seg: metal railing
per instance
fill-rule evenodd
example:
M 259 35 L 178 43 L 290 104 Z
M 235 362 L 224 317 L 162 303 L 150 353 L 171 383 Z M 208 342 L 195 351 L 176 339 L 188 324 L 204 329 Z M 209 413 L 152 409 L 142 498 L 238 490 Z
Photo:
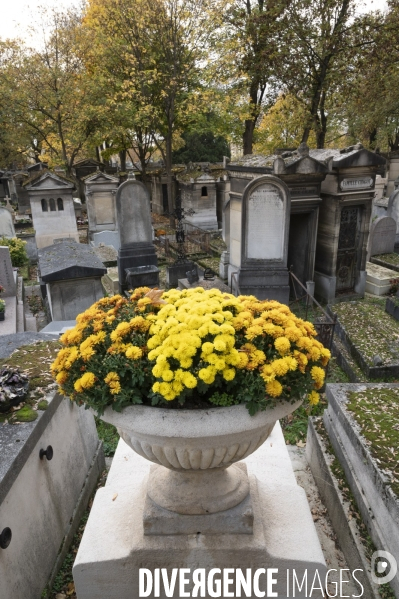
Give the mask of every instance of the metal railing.
M 289 304 L 291 306 L 296 303 L 305 302 L 305 320 L 308 320 L 308 312 L 310 308 L 316 313 L 315 306 L 321 315 L 317 316 L 313 319 L 313 324 L 317 333 L 317 338 L 327 349 L 331 350 L 333 341 L 335 327 L 336 325 L 336 314 L 332 319 L 329 315 L 314 297 L 310 294 L 308 290 L 290 269 L 289 274 L 290 275 L 291 287 L 295 296 L 295 299 L 291 300 Z M 297 295 L 299 291 L 302 295 Z

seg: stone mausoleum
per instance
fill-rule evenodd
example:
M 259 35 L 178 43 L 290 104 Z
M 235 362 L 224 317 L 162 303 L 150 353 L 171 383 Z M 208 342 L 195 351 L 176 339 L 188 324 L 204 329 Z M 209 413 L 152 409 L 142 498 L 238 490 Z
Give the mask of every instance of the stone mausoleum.
M 224 235 L 228 250 L 224 259 L 229 283 L 233 282 L 243 292 L 239 284 L 245 248 L 242 243 L 246 222 L 243 216 L 243 199 L 245 191 L 253 180 L 265 175 L 274 175 L 287 185 L 290 197 L 290 210 L 286 233 L 288 237 L 287 264 L 304 286 L 308 282 L 314 282 L 316 296 L 330 302 L 349 297 L 364 296 L 365 270 L 370 219 L 376 174 L 386 162 L 382 156 L 366 150 L 359 144 L 343 150 L 311 150 L 302 143 L 296 151 L 282 151 L 270 156 L 259 156 L 249 155 L 227 165 L 227 170 L 230 176 L 230 198 L 224 207 Z M 253 236 L 251 243 L 261 245 L 263 236 L 278 236 L 282 238 L 277 225 L 278 218 L 270 206 L 256 226 L 257 241 Z M 267 291 L 269 297 L 281 301 L 280 284 L 276 282 L 275 293 L 271 287 Z M 261 258 L 273 265 L 274 257 L 266 252 Z M 265 291 L 260 283 L 259 289 L 251 292 L 262 298 Z
M 76 221 L 73 199 L 73 193 L 75 189 L 74 181 L 66 177 L 44 170 L 24 183 L 23 185 L 28 191 L 32 214 L 33 226 L 36 233 L 36 243 L 38 248 L 42 248 L 53 244 L 55 238 L 71 238 L 78 242 L 79 240 Z
M 185 219 L 186 222 L 197 227 L 208 230 L 218 230 L 217 207 L 217 183 L 218 175 L 217 171 L 213 173 L 209 168 L 204 170 L 198 169 L 193 169 L 183 173 L 178 176 L 182 205 L 186 212 Z

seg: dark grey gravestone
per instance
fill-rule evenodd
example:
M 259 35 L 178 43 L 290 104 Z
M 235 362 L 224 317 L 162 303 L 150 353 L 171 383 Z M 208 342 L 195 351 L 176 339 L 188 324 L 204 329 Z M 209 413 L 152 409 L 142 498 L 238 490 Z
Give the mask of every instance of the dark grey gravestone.
M 166 279 L 167 287 L 169 288 L 173 287 L 177 287 L 179 279 L 186 278 L 186 273 L 194 269 L 194 263 L 190 261 L 186 261 L 188 262 L 174 264 L 166 268 Z
M 371 226 L 370 235 L 369 258 L 376 255 L 382 254 L 393 253 L 394 249 L 396 232 L 396 221 L 390 217 L 380 217 L 373 222 Z
M 254 295 L 260 300 L 271 299 L 279 301 L 285 304 L 289 303 L 289 276 L 287 265 L 290 207 L 291 200 L 289 189 L 279 178 L 271 175 L 265 175 L 250 182 L 244 190 L 242 205 L 242 223 L 241 266 L 238 278 L 239 293 L 243 294 Z
M 148 287 L 159 287 L 159 270 L 157 266 L 153 265 L 148 265 L 146 266 L 133 267 L 126 269 L 126 282 L 128 290 L 133 290 L 139 287 L 145 286 Z
M 150 205 L 150 195 L 146 187 L 140 182 L 131 177 L 117 189 L 116 204 L 121 247 L 118 252 L 119 289 L 121 294 L 127 289 L 126 270 L 136 267 L 149 266 L 157 266 L 157 258 L 155 248 L 152 242 L 152 229 Z

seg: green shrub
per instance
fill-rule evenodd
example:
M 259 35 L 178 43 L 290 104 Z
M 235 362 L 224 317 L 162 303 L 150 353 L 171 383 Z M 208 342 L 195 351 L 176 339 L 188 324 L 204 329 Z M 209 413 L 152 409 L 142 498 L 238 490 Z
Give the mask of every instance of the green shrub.
M 2 237 L 0 240 L 0 246 L 8 246 L 9 248 L 12 265 L 14 267 L 21 267 L 28 263 L 28 258 L 25 246 L 26 246 L 26 242 L 16 237 L 10 238 Z

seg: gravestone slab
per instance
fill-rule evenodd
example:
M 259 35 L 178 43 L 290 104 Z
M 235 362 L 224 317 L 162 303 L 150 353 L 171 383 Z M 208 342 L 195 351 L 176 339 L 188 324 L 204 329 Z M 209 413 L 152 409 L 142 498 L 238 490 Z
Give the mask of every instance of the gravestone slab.
M 15 278 L 10 256 L 9 248 L 5 246 L 0 246 L 0 283 L 4 288 L 3 297 L 15 297 L 17 291 Z
M 392 253 L 394 249 L 396 233 L 396 223 L 394 219 L 390 217 L 379 217 L 371 224 L 369 247 L 369 258 L 376 255 Z
M 128 289 L 129 291 L 144 286 L 152 288 L 155 287 L 159 287 L 159 269 L 154 265 L 148 265 L 144 266 L 133 267 L 126 269 L 126 278 Z
M 93 234 L 93 242 L 96 247 L 102 244 L 106 246 L 114 246 L 115 250 L 119 250 L 120 246 L 120 240 L 119 231 L 110 231 L 109 230 L 98 232 Z
M 273 185 L 266 183 L 257 187 L 250 193 L 247 204 L 246 245 L 246 255 L 247 259 L 275 259 L 282 260 L 284 253 L 284 229 L 285 213 L 286 207 L 282 199 L 279 189 Z
M 145 185 L 134 179 L 129 179 L 119 187 L 117 192 L 116 199 L 120 238 L 121 248 L 133 243 L 151 243 L 152 239 L 152 234 L 150 204 L 150 195 Z
M 0 207 L 0 237 L 12 238 L 16 236 L 15 230 L 12 217 L 10 213 L 6 208 Z
M 116 204 L 120 238 L 120 248 L 118 253 L 119 290 L 122 295 L 127 288 L 127 269 L 146 266 L 157 266 L 157 258 L 155 248 L 152 242 L 153 236 L 150 206 L 150 195 L 145 185 L 134 179 L 134 175 L 129 175 L 129 179 L 119 187 L 116 196 Z
M 288 305 L 289 297 L 289 276 L 287 266 L 290 207 L 291 198 L 289 190 L 285 183 L 275 176 L 269 175 L 264 175 L 250 182 L 246 187 L 243 194 L 241 218 L 242 241 L 241 246 L 241 266 L 238 277 L 239 293 L 244 294 L 254 295 L 259 299 L 274 299 Z

